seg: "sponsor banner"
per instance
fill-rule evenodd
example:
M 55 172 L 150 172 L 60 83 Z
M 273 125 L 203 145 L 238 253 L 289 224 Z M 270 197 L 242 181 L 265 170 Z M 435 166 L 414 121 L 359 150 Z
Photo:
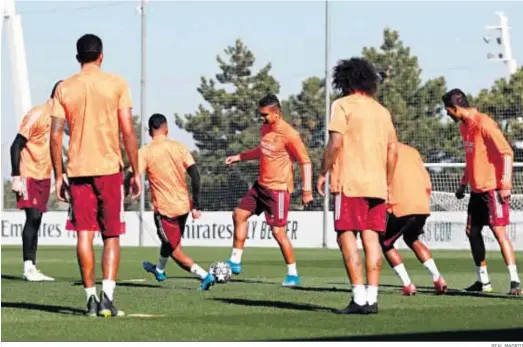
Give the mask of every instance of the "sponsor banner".
M 424 230 L 424 234 L 420 237 L 427 245 L 430 249 L 451 250 L 467 250 L 471 248 L 465 231 L 467 214 L 463 211 L 461 212 L 433 212 L 427 220 Z M 523 251 L 523 211 L 510 211 L 511 224 L 507 228 L 507 233 L 516 251 Z M 499 245 L 489 227 L 483 227 L 483 233 L 486 250 L 500 250 Z M 333 217 L 331 213 L 328 225 L 327 244 L 328 248 L 338 248 L 336 241 L 336 233 L 334 230 Z M 395 244 L 396 249 L 409 249 L 401 238 Z M 358 237 L 358 244 L 361 248 L 361 241 Z
M 204 212 L 199 220 L 194 220 L 189 216 L 182 242 L 186 246 L 232 247 L 233 238 L 232 212 Z M 424 233 L 421 238 L 431 249 L 469 249 L 469 244 L 465 232 L 466 212 L 434 212 L 427 221 Z M 295 248 L 321 248 L 323 243 L 323 213 L 319 211 L 312 212 L 290 211 L 286 231 Z M 39 245 L 72 246 L 76 244 L 76 233 L 65 231 L 65 223 L 67 212 L 48 212 L 44 214 L 41 227 L 39 231 Z M 278 247 L 263 216 L 254 216 L 249 218 L 246 247 Z M 21 237 L 26 215 L 20 211 L 2 212 L 2 245 L 21 245 Z M 126 234 L 122 235 L 121 242 L 122 246 L 138 246 L 140 239 L 140 221 L 138 212 L 125 212 Z M 507 232 L 516 250 L 523 251 L 523 211 L 511 211 L 511 225 L 507 228 Z M 157 235 L 152 212 L 145 212 L 143 222 L 143 246 L 158 246 L 160 242 Z M 331 212 L 328 216 L 327 243 L 328 248 L 338 248 L 336 241 L 336 234 L 333 228 L 333 216 Z M 483 231 L 486 248 L 490 250 L 500 250 L 497 241 L 486 226 Z M 399 240 L 396 244 L 396 248 L 403 249 L 407 248 L 403 241 Z M 102 245 L 102 239 L 99 233 L 95 239 L 95 245 Z

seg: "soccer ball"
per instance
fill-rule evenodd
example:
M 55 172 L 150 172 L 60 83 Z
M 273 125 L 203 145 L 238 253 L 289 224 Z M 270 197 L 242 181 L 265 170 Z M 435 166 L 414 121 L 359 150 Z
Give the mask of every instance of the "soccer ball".
M 215 262 L 210 266 L 209 271 L 215 278 L 217 283 L 224 283 L 228 282 L 231 278 L 232 274 L 232 271 L 228 263 L 222 262 Z

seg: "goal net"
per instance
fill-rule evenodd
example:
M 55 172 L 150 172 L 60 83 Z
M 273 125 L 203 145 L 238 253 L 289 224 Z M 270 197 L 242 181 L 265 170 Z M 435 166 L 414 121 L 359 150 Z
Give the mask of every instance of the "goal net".
M 467 188 L 467 193 L 463 199 L 459 200 L 455 197 L 455 192 L 461 181 L 465 164 L 463 163 L 429 163 L 425 165 L 430 174 L 432 182 L 433 190 L 431 198 L 431 211 L 436 212 L 450 212 L 467 211 L 468 204 L 470 197 L 470 192 Z M 523 211 L 523 163 L 515 163 L 513 171 L 513 183 L 512 194 L 510 202 L 510 210 L 519 211 Z

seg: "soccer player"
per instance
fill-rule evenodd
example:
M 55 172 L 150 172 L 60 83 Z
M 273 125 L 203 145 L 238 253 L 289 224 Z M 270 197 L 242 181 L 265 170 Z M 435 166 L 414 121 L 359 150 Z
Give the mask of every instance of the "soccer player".
M 337 239 L 352 286 L 353 297 L 348 306 L 336 313 L 345 314 L 365 314 L 378 312 L 377 299 L 381 265 L 381 249 L 379 241 L 379 234 L 385 231 L 387 187 L 392 178 L 397 159 L 397 139 L 390 113 L 375 98 L 379 77 L 375 69 L 368 61 L 358 58 L 347 60 L 341 60 L 334 69 L 333 78 L 333 86 L 342 92 L 343 96 L 333 102 L 331 110 L 331 118 L 328 126 L 329 138 L 317 184 L 318 193 L 324 195 L 323 188 L 327 172 L 331 170 L 332 183 L 331 192 L 335 194 L 334 207 L 334 227 L 337 233 Z M 357 247 L 357 233 L 360 233 L 365 253 L 368 288 L 366 288 L 363 273 L 363 267 Z
M 47 102 L 31 109 L 24 117 L 10 149 L 12 173 L 12 191 L 16 193 L 18 208 L 25 211 L 26 219 L 22 235 L 22 243 L 24 267 L 22 279 L 29 281 L 54 281 L 54 278 L 45 275 L 36 268 L 36 257 L 38 241 L 38 232 L 41 225 L 42 217 L 47 210 L 47 204 L 50 192 L 51 162 L 49 148 L 49 140 L 52 106 L 52 99 L 58 85 L 61 81 L 57 81 L 53 87 L 50 98 Z
M 62 139 L 66 120 L 70 131 L 67 167 L 72 218 L 71 223 L 77 234 L 77 253 L 83 284 L 87 298 L 87 315 L 92 316 L 114 317 L 125 315 L 114 306 L 114 294 L 120 259 L 120 241 L 119 236 L 125 232 L 124 217 L 124 193 L 122 169 L 123 165 L 120 147 L 120 130 L 129 160 L 134 172 L 138 172 L 138 150 L 136 134 L 133 130 L 130 92 L 125 80 L 120 76 L 102 71 L 101 66 L 104 57 L 102 40 L 97 35 L 87 34 L 79 38 L 76 44 L 78 60 L 82 70 L 62 82 L 57 89 L 54 98 L 51 129 L 51 154 L 55 175 L 57 196 L 60 200 L 65 201 L 62 187 L 64 183 L 62 176 Z M 97 297 L 94 268 L 95 264 L 93 242 L 96 232 L 101 232 L 104 245 L 102 262 L 103 278 L 101 295 Z M 135 199 L 140 193 L 140 175 L 135 175 L 131 181 Z
M 517 295 L 521 294 L 520 280 L 517 271 L 515 253 L 511 242 L 506 233 L 506 226 L 510 223 L 509 212 L 509 204 L 512 185 L 512 176 L 513 152 L 496 122 L 488 116 L 471 107 L 465 94 L 459 89 L 452 89 L 444 95 L 442 99 L 448 114 L 455 122 L 460 124 L 460 131 L 465 149 L 466 165 L 461 183 L 456 192 L 456 198 L 463 199 L 467 185 L 470 185 L 471 191 L 468 209 L 466 232 L 470 243 L 472 254 L 477 270 L 477 281 L 465 290 L 490 292 L 492 289 L 487 270 L 485 246 L 481 231 L 486 224 L 490 227 L 498 242 L 510 275 L 510 294 Z
M 234 237 L 232 255 L 227 262 L 230 266 L 233 274 L 240 274 L 242 270 L 241 260 L 247 234 L 247 221 L 250 216 L 264 212 L 267 224 L 271 226 L 273 235 L 279 245 L 288 268 L 287 274 L 281 285 L 291 287 L 300 285 L 293 248 L 291 243 L 287 236 L 286 229 L 290 197 L 293 190 L 293 161 L 297 160 L 301 164 L 302 182 L 302 200 L 305 207 L 313 200 L 311 181 L 311 163 L 306 149 L 298 133 L 282 118 L 280 102 L 274 94 L 268 94 L 260 100 L 258 112 L 262 122 L 260 145 L 254 149 L 232 156 L 227 157 L 225 163 L 230 166 L 239 161 L 260 160 L 259 177 L 253 186 L 243 197 L 233 213 L 234 230 Z
M 409 248 L 414 251 L 418 259 L 432 275 L 435 290 L 438 295 L 446 292 L 447 285 L 444 279 L 440 274 L 429 249 L 419 238 L 422 233 L 426 220 L 430 214 L 430 197 L 432 188 L 430 176 L 423 164 L 422 158 L 416 149 L 403 143 L 398 143 L 398 158 L 392 181 L 389 187 L 388 215 L 386 232 L 380 234 L 380 243 L 385 256 L 388 262 L 403 283 L 402 294 L 408 296 L 416 294 L 416 287 L 412 282 L 403 263 L 403 259 L 394 244 L 401 236 Z
M 215 282 L 214 276 L 203 269 L 182 251 L 181 238 L 185 230 L 185 226 L 189 213 L 197 220 L 200 216 L 200 176 L 194 160 L 188 149 L 181 143 L 167 138 L 168 132 L 167 118 L 161 114 L 153 114 L 148 121 L 150 135 L 154 141 L 139 150 L 139 164 L 140 174 L 145 171 L 148 175 L 152 200 L 154 208 L 154 217 L 158 235 L 161 241 L 160 255 L 156 266 L 149 262 L 143 262 L 143 268 L 154 275 L 158 281 L 166 280 L 165 267 L 170 256 L 181 268 L 198 276 L 201 281 L 200 290 L 208 290 Z M 192 207 L 185 177 L 186 171 L 191 178 L 192 196 Z M 126 179 L 131 177 L 130 173 Z

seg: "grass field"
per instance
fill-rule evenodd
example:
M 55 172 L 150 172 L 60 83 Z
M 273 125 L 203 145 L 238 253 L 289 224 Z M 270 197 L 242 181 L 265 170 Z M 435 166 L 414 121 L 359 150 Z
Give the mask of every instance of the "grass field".
M 416 297 L 402 297 L 398 280 L 390 268 L 384 267 L 379 299 L 379 314 L 366 316 L 342 316 L 332 313 L 331 309 L 345 307 L 350 297 L 350 290 L 338 250 L 297 250 L 298 269 L 302 278 L 302 287 L 298 289 L 282 288 L 279 285 L 286 271 L 278 249 L 247 249 L 244 254 L 244 272 L 227 284 L 214 286 L 209 292 L 197 292 L 199 282 L 170 262 L 167 268 L 168 280 L 158 283 L 141 269 L 141 262 L 146 259 L 156 262 L 158 249 L 148 248 L 123 248 L 119 281 L 115 294 L 115 305 L 126 312 L 128 317 L 109 319 L 83 317 L 85 295 L 80 282 L 74 247 L 40 247 L 38 254 L 38 265 L 46 273 L 58 279 L 56 283 L 30 283 L 21 281 L 21 249 L 12 247 L 2 247 L 2 341 L 203 341 L 292 340 L 462 340 L 517 341 L 523 339 L 523 298 L 513 298 L 504 294 L 508 289 L 508 273 L 499 252 L 488 253 L 489 270 L 495 293 L 473 296 L 459 290 L 475 281 L 475 273 L 469 252 L 434 252 L 434 256 L 451 289 L 446 296 L 433 296 L 431 278 L 409 252 L 403 252 L 409 272 L 419 291 Z M 213 261 L 227 259 L 229 248 L 186 248 L 187 252 L 205 268 Z M 132 314 L 160 315 L 153 318 L 131 317 Z M 523 269 L 523 254 L 519 253 L 519 270 Z M 141 283 L 128 280 L 144 279 Z

